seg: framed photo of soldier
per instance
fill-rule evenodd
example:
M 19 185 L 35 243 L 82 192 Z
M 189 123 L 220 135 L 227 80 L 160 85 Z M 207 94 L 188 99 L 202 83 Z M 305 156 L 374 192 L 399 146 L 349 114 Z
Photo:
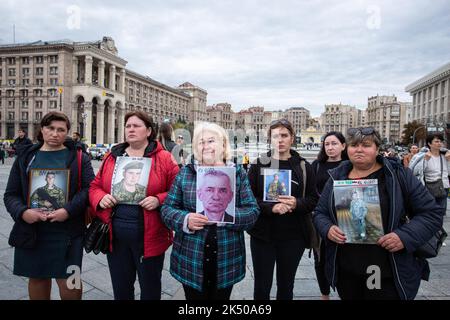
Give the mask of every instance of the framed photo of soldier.
M 263 201 L 268 202 L 278 202 L 278 196 L 283 195 L 291 196 L 291 170 L 271 169 L 263 169 L 264 181 L 264 186 Z
M 197 167 L 197 178 L 196 211 L 207 216 L 209 221 L 209 222 L 234 224 L 235 220 L 235 213 L 236 167 L 201 167 Z
M 124 204 L 137 205 L 146 197 L 148 181 L 150 175 L 151 163 L 151 159 L 142 157 L 117 157 L 112 179 L 111 194 L 119 203 Z
M 28 208 L 38 208 L 47 211 L 53 211 L 63 207 L 68 201 L 70 170 L 66 169 L 31 169 L 29 175 L 29 185 Z

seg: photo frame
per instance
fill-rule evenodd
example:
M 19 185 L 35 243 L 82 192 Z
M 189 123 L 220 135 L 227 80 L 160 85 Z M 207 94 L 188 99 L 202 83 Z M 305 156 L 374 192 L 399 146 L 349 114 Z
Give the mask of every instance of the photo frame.
M 280 195 L 291 195 L 291 180 L 292 172 L 291 170 L 273 169 L 263 169 L 264 182 L 264 186 L 263 201 L 268 202 L 278 202 L 277 197 Z
M 69 196 L 70 169 L 31 169 L 29 173 L 29 190 L 27 202 L 29 208 L 41 209 L 45 211 L 53 211 L 63 207 L 68 202 Z

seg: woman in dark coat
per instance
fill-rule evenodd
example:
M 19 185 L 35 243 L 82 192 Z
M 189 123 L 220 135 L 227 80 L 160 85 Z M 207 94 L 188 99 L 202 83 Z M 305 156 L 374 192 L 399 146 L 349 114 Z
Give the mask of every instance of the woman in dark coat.
M 81 274 L 82 250 L 82 237 L 84 228 L 85 214 L 88 203 L 88 187 L 95 176 L 88 156 L 79 149 L 70 141 L 64 141 L 70 128 L 70 122 L 65 114 L 58 112 L 50 112 L 41 120 L 41 130 L 38 144 L 28 146 L 17 158 L 12 167 L 4 196 L 5 205 L 15 222 L 9 241 L 10 245 L 15 246 L 14 267 L 14 275 L 29 277 L 29 297 L 33 300 L 50 299 L 52 278 L 55 278 L 58 285 L 61 299 L 81 299 L 82 288 L 68 288 L 66 279 L 73 273 L 74 266 L 78 268 Z M 31 169 L 56 170 L 66 169 L 70 170 L 68 185 L 68 198 L 66 203 L 61 206 L 52 207 L 50 211 L 43 207 L 31 208 L 28 203 L 29 192 L 29 173 Z

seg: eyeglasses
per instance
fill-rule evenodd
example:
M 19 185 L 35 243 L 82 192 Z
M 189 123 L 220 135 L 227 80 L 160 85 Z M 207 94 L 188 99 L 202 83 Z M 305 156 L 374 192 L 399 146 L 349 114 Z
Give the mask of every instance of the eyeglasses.
M 284 119 L 273 120 L 270 124 L 270 126 L 272 126 L 276 125 L 281 124 L 285 126 L 291 125 L 289 121 L 288 120 L 283 118 Z
M 178 139 L 184 139 L 183 136 L 178 136 Z
M 375 129 L 372 127 L 360 127 L 358 128 L 349 128 L 347 132 L 347 133 L 349 136 L 353 136 L 357 133 L 359 132 L 363 135 L 371 135 L 375 133 Z

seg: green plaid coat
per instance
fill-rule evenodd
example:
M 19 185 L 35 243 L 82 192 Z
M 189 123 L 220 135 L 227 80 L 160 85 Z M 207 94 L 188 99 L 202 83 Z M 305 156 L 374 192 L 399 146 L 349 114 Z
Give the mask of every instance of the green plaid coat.
M 161 210 L 162 219 L 167 226 L 175 231 L 175 234 L 171 256 L 170 271 L 173 277 L 182 283 L 197 290 L 202 291 L 203 285 L 203 259 L 205 242 L 209 226 L 192 234 L 184 233 L 183 228 L 184 217 L 191 212 L 196 212 L 196 172 L 193 164 L 189 164 L 181 169 L 174 182 Z M 250 229 L 255 223 L 259 214 L 259 208 L 251 190 L 245 170 L 242 170 L 242 166 L 236 166 L 236 194 L 235 223 L 217 227 L 217 262 L 218 266 L 217 275 L 217 288 L 221 289 L 231 286 L 245 278 L 246 260 L 244 236 L 244 231 Z

